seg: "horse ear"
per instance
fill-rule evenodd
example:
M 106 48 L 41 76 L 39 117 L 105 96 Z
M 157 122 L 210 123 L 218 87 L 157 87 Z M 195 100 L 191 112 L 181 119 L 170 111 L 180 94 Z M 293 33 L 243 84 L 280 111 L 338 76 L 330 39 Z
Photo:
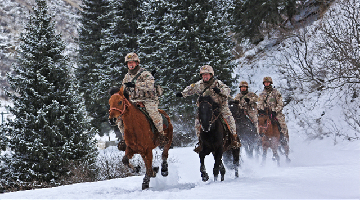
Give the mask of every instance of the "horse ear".
M 127 90 L 126 89 L 122 89 L 122 93 L 125 97 L 125 98 L 129 100 L 129 94 Z M 123 87 L 122 86 L 122 88 L 123 88 Z
M 112 87 L 109 91 L 110 96 L 111 96 L 116 93 L 120 91 L 120 88 L 118 87 Z

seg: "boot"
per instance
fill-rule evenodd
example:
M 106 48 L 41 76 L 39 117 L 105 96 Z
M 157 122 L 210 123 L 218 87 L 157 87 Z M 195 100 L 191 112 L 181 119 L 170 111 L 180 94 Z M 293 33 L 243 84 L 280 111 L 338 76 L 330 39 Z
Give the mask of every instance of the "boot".
M 118 144 L 118 149 L 121 151 L 125 151 L 126 149 L 126 145 L 125 140 L 120 140 Z
M 198 142 L 195 146 L 194 150 L 197 154 L 198 153 L 202 150 L 202 146 L 200 142 Z
M 231 135 L 233 136 L 231 143 L 232 148 L 236 149 L 234 148 L 240 148 L 241 146 L 241 144 L 237 135 L 235 134 Z

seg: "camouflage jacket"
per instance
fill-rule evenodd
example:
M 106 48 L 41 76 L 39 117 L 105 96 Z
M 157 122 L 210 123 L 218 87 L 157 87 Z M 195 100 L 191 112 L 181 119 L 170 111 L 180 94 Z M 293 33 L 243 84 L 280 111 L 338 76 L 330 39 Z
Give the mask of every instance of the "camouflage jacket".
M 255 93 L 251 92 L 249 92 L 245 95 L 244 95 L 240 92 L 235 98 L 234 100 L 238 100 L 239 101 L 239 105 L 240 109 L 243 109 L 247 111 L 252 111 L 257 110 L 257 105 L 258 97 Z M 245 98 L 249 98 L 249 102 L 248 104 L 245 100 Z
M 227 107 L 227 100 L 229 96 L 230 98 L 230 88 L 225 84 L 219 80 L 214 80 L 213 84 L 207 89 L 205 91 L 205 85 L 202 79 L 199 81 L 190 85 L 185 88 L 182 92 L 183 97 L 191 96 L 192 95 L 196 94 L 201 95 L 203 92 L 203 95 L 209 95 L 213 98 L 215 102 L 220 104 L 221 106 L 226 105 Z M 219 94 L 215 93 L 212 89 L 212 88 L 216 87 L 220 89 L 220 93 Z
M 124 88 L 126 88 L 125 87 L 124 83 L 131 82 L 136 75 L 140 73 L 142 74 L 134 81 L 135 83 L 135 88 L 129 88 L 130 95 L 130 99 L 134 101 L 159 100 L 157 96 L 156 96 L 154 83 L 155 85 L 155 80 L 151 73 L 142 68 L 140 68 L 137 73 L 133 75 L 129 73 L 126 74 L 123 80 L 122 84 Z
M 269 93 L 268 91 L 264 89 L 262 93 L 259 96 L 258 104 L 258 108 L 259 110 L 263 110 L 267 107 L 268 107 L 272 110 L 270 111 L 275 111 L 276 113 L 280 113 L 282 110 L 284 106 L 282 99 L 281 93 L 277 90 L 274 87 Z

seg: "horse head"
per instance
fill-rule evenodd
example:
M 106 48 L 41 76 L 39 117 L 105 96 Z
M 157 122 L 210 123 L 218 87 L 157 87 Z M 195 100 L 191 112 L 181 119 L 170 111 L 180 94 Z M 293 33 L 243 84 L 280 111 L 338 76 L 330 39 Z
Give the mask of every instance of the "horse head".
M 119 88 L 120 87 L 112 87 L 109 92 L 111 96 L 109 100 L 109 104 L 110 108 L 109 113 L 109 123 L 114 126 L 116 125 L 117 120 L 121 118 L 121 117 L 124 113 L 126 109 L 126 107 L 130 105 L 128 98 L 128 94 L 124 89 L 123 87 Z
M 201 125 L 202 130 L 205 132 L 209 132 L 213 123 L 214 123 L 220 114 L 219 105 L 218 103 L 214 102 L 214 100 L 210 97 L 212 96 L 200 96 L 198 102 L 199 100 L 198 116 L 199 114 L 199 121 Z
M 269 110 L 267 109 L 263 110 L 258 110 L 258 123 L 259 131 L 259 135 L 262 136 L 266 133 L 268 129 L 271 125 L 271 120 L 269 114 Z

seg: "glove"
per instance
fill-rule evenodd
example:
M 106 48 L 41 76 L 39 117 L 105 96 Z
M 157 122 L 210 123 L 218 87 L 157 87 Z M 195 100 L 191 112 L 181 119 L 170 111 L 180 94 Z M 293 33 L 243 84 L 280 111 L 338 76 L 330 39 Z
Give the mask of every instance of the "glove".
M 276 116 L 276 112 L 274 111 L 272 111 L 271 114 L 274 119 Z
M 157 72 L 155 68 L 154 70 L 151 71 L 152 76 L 154 76 L 156 73 Z
M 176 97 L 183 97 L 182 93 L 181 92 L 177 92 L 179 93 L 176 93 Z
M 135 87 L 135 83 L 131 82 L 126 82 L 128 83 L 124 83 L 126 87 L 133 88 Z
M 244 99 L 248 104 L 250 101 L 250 99 L 248 98 L 244 98 Z
M 219 94 L 220 93 L 220 89 L 216 87 L 215 87 L 213 88 L 212 88 L 215 93 Z

